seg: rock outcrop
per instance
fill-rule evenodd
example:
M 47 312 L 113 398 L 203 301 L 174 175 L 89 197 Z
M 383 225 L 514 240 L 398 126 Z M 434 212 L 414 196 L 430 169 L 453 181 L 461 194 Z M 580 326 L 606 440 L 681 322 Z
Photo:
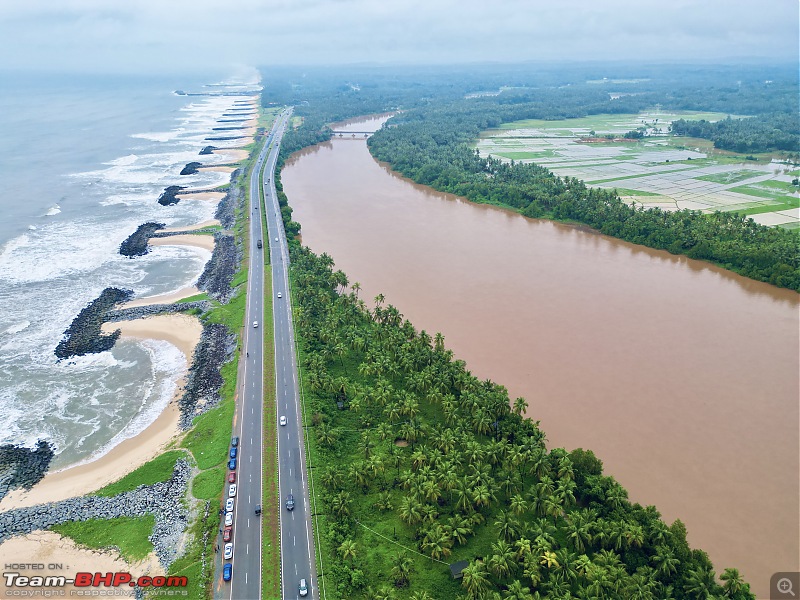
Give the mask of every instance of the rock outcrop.
M 133 295 L 132 291 L 110 287 L 103 290 L 98 298 L 93 301 L 79 313 L 65 332 L 64 337 L 55 349 L 55 354 L 58 358 L 62 359 L 110 350 L 120 335 L 119 329 L 110 334 L 102 334 L 101 327 L 105 320 L 106 313 L 119 303 L 129 300 Z

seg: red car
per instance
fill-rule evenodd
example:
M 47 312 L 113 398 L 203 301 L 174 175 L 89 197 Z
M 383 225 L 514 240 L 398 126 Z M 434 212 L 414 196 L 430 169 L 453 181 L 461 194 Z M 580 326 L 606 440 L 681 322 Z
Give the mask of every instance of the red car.
M 232 527 L 225 527 L 223 531 L 223 540 L 224 542 L 228 542 L 231 540 L 232 536 Z
M 235 483 L 236 479 L 236 473 L 234 472 L 229 472 L 228 477 L 228 482 L 231 483 Z

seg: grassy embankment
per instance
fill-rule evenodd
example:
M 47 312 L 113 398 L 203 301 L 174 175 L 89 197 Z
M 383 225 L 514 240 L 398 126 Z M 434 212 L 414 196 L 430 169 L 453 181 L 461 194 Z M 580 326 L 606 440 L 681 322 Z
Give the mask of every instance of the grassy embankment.
M 185 575 L 189 581 L 188 596 L 195 598 L 210 597 L 213 573 L 209 566 L 213 565 L 215 544 L 220 521 L 216 507 L 224 486 L 228 450 L 235 406 L 234 401 L 238 371 L 239 345 L 233 360 L 222 366 L 221 373 L 224 382 L 220 390 L 221 402 L 217 407 L 196 418 L 191 429 L 165 452 L 114 483 L 98 491 L 98 495 L 112 496 L 142 486 L 170 479 L 175 461 L 182 456 L 188 458 L 193 467 L 194 476 L 190 485 L 192 518 L 187 533 L 188 541 L 185 553 L 171 565 L 168 575 Z M 70 523 L 54 527 L 53 530 L 73 539 L 79 544 L 95 549 L 118 548 L 122 558 L 134 562 L 144 558 L 154 549 L 148 538 L 155 520 L 149 516 L 141 518 L 127 518 Z M 200 317 L 206 322 L 224 324 L 232 331 L 240 332 L 243 325 L 246 304 L 247 258 L 246 252 L 239 269 L 231 285 L 237 290 L 230 302 L 224 305 L 212 300 L 214 308 Z M 237 210 L 234 234 L 243 245 L 247 238 L 247 211 Z M 239 165 L 247 172 L 251 172 L 257 145 L 253 144 L 248 158 Z M 246 198 L 248 194 L 248 178 L 240 178 L 237 184 Z M 180 301 L 209 300 L 209 295 L 202 293 Z M 269 337 L 269 364 L 272 371 L 272 341 Z M 208 227 L 202 232 L 212 234 L 221 227 Z M 216 189 L 227 192 L 230 183 Z M 269 127 L 269 120 L 259 120 Z
M 264 259 L 264 309 L 263 388 L 264 392 L 263 415 L 263 425 L 262 520 L 262 598 L 278 598 L 280 594 L 280 553 L 279 510 L 277 438 L 275 373 L 274 362 L 274 331 L 271 259 L 263 191 L 263 171 L 259 175 L 259 211 L 265 237 L 263 245 Z M 276 108 L 264 111 L 271 112 L 269 127 L 282 109 Z

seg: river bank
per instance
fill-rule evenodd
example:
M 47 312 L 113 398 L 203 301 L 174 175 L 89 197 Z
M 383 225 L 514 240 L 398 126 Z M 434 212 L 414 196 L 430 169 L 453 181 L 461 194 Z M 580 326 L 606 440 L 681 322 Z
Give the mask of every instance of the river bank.
M 797 568 L 798 483 L 784 474 L 798 472 L 797 340 L 799 303 L 797 293 L 750 280 L 708 264 L 626 243 L 581 228 L 537 220 L 413 184 L 373 159 L 363 141 L 345 140 L 318 145 L 289 159 L 281 179 L 306 243 L 315 253 L 327 252 L 353 283 L 359 281 L 366 301 L 380 293 L 419 329 L 443 332 L 447 344 L 475 375 L 504 384 L 512 397 L 524 396 L 531 405 L 526 414 L 542 423 L 551 447 L 591 448 L 638 503 L 655 505 L 668 522 L 679 518 L 687 525 L 691 544 L 708 551 L 719 573 L 727 566 L 737 567 L 761 596 L 778 559 L 789 571 Z M 770 497 L 770 511 L 756 510 L 763 497 Z

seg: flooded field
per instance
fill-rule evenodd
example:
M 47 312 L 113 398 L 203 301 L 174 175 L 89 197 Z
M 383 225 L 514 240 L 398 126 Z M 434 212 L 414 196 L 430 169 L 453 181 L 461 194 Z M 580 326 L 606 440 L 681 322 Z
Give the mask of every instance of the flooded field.
M 649 111 L 637 114 L 601 115 L 557 121 L 530 120 L 504 124 L 501 129 L 488 131 L 477 145 L 481 152 L 506 159 L 541 164 L 559 175 L 578 178 L 593 186 L 617 189 L 620 196 L 628 202 L 667 210 L 736 211 L 744 213 L 763 224 L 795 228 L 800 226 L 800 191 L 790 183 L 794 177 L 789 166 L 777 163 L 763 164 L 730 156 L 709 156 L 704 150 L 705 141 L 667 136 L 670 122 L 679 118 L 715 121 L 727 116 L 719 113 L 673 112 Z M 620 140 L 624 134 L 640 127 L 646 128 L 648 136 L 640 140 Z M 614 136 L 614 140 L 605 139 L 605 135 Z
M 283 183 L 306 243 L 316 252 L 328 252 L 368 300 L 380 292 L 419 328 L 444 333 L 447 343 L 475 375 L 504 384 L 512 397 L 525 396 L 530 403 L 529 416 L 541 422 L 551 447 L 592 448 L 637 502 L 656 505 L 668 523 L 679 517 L 687 526 L 691 543 L 708 551 L 719 572 L 734 565 L 763 597 L 773 571 L 799 569 L 800 467 L 798 425 L 798 295 L 738 276 L 707 264 L 628 244 L 574 227 L 530 219 L 500 209 L 475 204 L 410 183 L 372 159 L 363 140 L 343 138 L 296 154 L 282 174 Z

